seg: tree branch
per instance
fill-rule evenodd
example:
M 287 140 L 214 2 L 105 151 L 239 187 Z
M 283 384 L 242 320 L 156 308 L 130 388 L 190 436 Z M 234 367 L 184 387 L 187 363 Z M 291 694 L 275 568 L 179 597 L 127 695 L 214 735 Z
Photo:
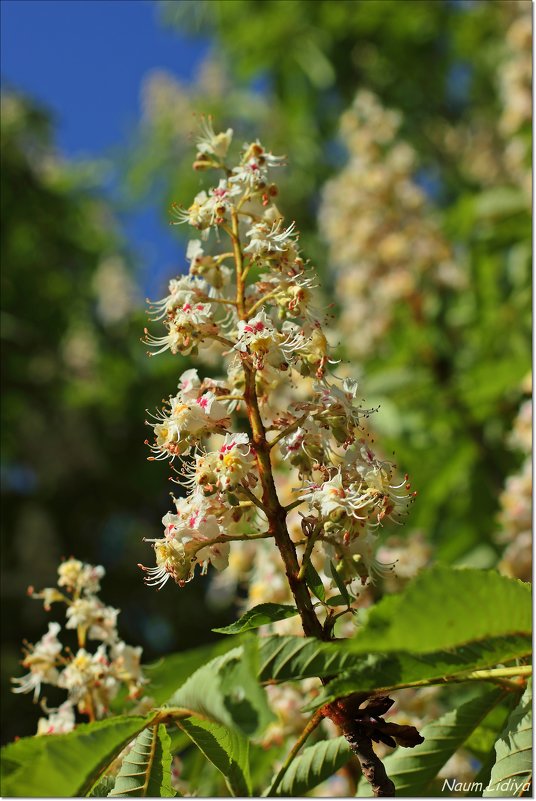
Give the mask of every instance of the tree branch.
M 357 724 L 354 729 L 346 730 L 344 733 L 352 751 L 359 761 L 364 776 L 371 786 L 374 796 L 379 797 L 395 797 L 395 785 L 388 777 L 382 761 L 374 752 L 370 738 L 363 734 L 360 730 Z

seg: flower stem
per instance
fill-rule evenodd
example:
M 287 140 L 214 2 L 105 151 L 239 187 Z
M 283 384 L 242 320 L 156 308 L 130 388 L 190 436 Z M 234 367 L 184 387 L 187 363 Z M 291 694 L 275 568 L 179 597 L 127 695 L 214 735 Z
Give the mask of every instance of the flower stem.
M 302 621 L 305 635 L 324 639 L 323 627 L 318 619 L 305 581 L 299 577 L 299 565 L 295 547 L 289 534 L 286 522 L 287 513 L 279 500 L 273 475 L 270 454 L 270 445 L 266 438 L 266 433 L 260 412 L 256 388 L 255 370 L 245 357 L 242 362 L 245 379 L 244 397 L 257 460 L 262 491 L 262 501 L 268 520 L 269 530 L 274 537 L 283 561 L 289 585 Z M 231 216 L 231 237 L 235 258 L 237 293 L 236 300 L 239 319 L 244 320 L 248 319 L 245 301 L 243 270 L 243 256 L 240 243 L 238 214 L 234 210 Z
M 308 413 L 306 413 L 299 418 L 298 418 L 291 424 L 287 428 L 282 431 L 269 443 L 271 448 L 278 444 L 280 440 L 281 440 L 301 425 L 308 418 Z
M 262 502 L 268 521 L 268 532 L 273 535 L 283 561 L 287 578 L 301 621 L 305 635 L 321 640 L 330 640 L 331 631 L 323 627 L 317 616 L 305 578 L 305 569 L 300 570 L 295 545 L 290 536 L 286 521 L 288 510 L 281 505 L 276 489 L 271 462 L 270 449 L 281 439 L 279 434 L 270 444 L 267 440 L 266 432 L 260 412 L 256 383 L 256 371 L 247 354 L 243 354 L 242 360 L 245 382 L 244 398 L 256 456 L 262 492 Z M 371 784 L 375 795 L 394 795 L 394 786 L 387 776 L 383 764 L 374 752 L 370 739 L 362 736 L 351 728 L 353 721 L 349 718 L 346 722 L 345 733 L 350 746 L 361 763 L 363 773 Z M 239 220 L 237 210 L 231 210 L 231 228 L 228 232 L 231 238 L 235 260 L 237 293 L 236 304 L 239 319 L 246 322 L 249 316 L 245 300 L 245 283 L 247 272 L 244 268 L 239 232 Z M 317 723 L 315 715 L 310 722 L 312 729 L 307 727 L 293 749 L 268 792 L 272 795 L 292 760 L 311 730 L 317 725 L 322 715 L 320 713 Z M 321 680 L 324 684 L 330 679 L 326 677 Z M 297 420 L 293 426 L 298 426 L 301 420 Z M 347 731 L 355 735 L 353 739 Z M 257 308 L 253 306 L 249 313 Z

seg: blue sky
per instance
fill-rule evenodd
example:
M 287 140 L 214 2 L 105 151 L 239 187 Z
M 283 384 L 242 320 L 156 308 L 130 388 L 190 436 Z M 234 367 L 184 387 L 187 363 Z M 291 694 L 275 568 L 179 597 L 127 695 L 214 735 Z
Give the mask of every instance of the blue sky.
M 0 0 L 1 20 L 1 73 L 3 82 L 32 96 L 50 108 L 55 118 L 58 148 L 68 157 L 96 157 L 108 155 L 123 142 L 136 124 L 140 110 L 140 89 L 143 78 L 151 69 L 164 68 L 183 80 L 190 80 L 208 49 L 208 42 L 188 38 L 166 28 L 159 22 L 156 4 L 151 0 Z M 145 262 L 146 274 L 155 274 L 177 260 L 177 245 L 156 207 L 147 207 L 127 221 L 126 230 L 128 237 Z M 148 275 L 147 285 L 154 283 Z

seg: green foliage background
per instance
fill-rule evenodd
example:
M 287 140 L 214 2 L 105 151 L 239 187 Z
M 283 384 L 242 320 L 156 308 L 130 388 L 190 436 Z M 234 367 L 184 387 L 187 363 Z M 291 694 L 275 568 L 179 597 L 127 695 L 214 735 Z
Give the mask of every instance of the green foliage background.
M 337 121 L 359 88 L 372 89 L 386 106 L 403 112 L 403 135 L 417 150 L 422 178 L 433 185 L 445 232 L 467 268 L 468 288 L 457 296 L 436 298 L 435 312 L 423 328 L 414 326 L 401 308 L 390 340 L 359 369 L 366 399 L 384 404 L 376 420 L 385 452 L 395 451 L 397 461 L 420 491 L 411 524 L 425 531 L 444 561 L 493 567 L 500 553 L 493 539 L 501 487 L 518 462 L 504 443 L 522 395 L 521 382 L 530 369 L 530 211 L 517 190 L 508 184 L 485 189 L 461 170 L 459 154 L 444 151 L 430 132 L 479 119 L 494 133 L 499 106 L 495 76 L 511 11 L 509 2 L 479 0 L 474 3 L 420 0 L 198 0 L 159 3 L 164 22 L 184 30 L 212 35 L 214 54 L 230 89 L 222 94 L 194 86 L 184 90 L 192 110 L 214 114 L 219 126 L 235 126 L 239 137 L 258 136 L 275 152 L 286 152 L 291 166 L 281 188 L 283 212 L 297 221 L 306 253 L 320 271 L 327 299 L 334 283 L 316 227 L 320 188 L 346 160 L 336 136 Z M 28 584 L 51 585 L 61 555 L 105 564 L 104 599 L 123 610 L 119 626 L 126 641 L 143 644 L 148 659 L 210 639 L 210 628 L 224 625 L 236 617 L 232 609 L 212 610 L 204 600 L 206 584 L 200 579 L 182 590 L 168 584 L 161 594 L 144 589 L 136 563 L 147 559 L 148 548 L 141 540 L 160 531 L 160 517 L 167 509 L 167 469 L 146 463 L 144 411 L 170 392 L 187 361 L 170 357 L 148 360 L 139 339 L 145 320 L 139 297 L 124 318 L 110 322 L 100 315 L 94 275 L 105 258 L 120 258 L 136 283 L 138 260 L 122 236 L 115 212 L 87 165 L 59 163 L 47 169 L 54 153 L 53 134 L 46 112 L 30 101 L 9 96 L 12 112 L 2 114 L 3 410 L 3 605 L 4 611 L 3 738 L 33 733 L 38 714 L 28 699 L 9 696 L 7 676 L 16 674 L 21 637 L 35 641 L 44 629 L 45 614 L 23 595 Z M 191 143 L 164 117 L 141 120 L 123 160 L 125 199 L 133 207 L 151 193 L 165 214 L 170 200 L 188 203 L 200 182 L 188 167 Z M 68 339 L 76 335 L 90 345 L 91 358 L 74 365 L 66 356 Z

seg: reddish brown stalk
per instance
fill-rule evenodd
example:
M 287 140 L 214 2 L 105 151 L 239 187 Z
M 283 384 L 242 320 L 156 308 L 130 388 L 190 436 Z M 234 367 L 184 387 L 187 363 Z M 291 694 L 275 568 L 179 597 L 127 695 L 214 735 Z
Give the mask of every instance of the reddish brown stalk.
M 262 502 L 268 518 L 269 531 L 272 533 L 283 560 L 288 581 L 300 615 L 305 635 L 323 639 L 324 635 L 322 626 L 316 615 L 308 589 L 304 580 L 298 578 L 299 566 L 295 547 L 290 537 L 286 523 L 287 513 L 279 501 L 273 475 L 270 454 L 270 445 L 267 440 L 266 433 L 259 408 L 255 382 L 255 370 L 245 357 L 243 361 L 245 380 L 244 398 L 252 434 L 252 439 L 256 454 L 262 491 Z M 245 321 L 248 317 L 245 304 L 243 274 L 243 259 L 238 230 L 238 217 L 235 211 L 232 216 L 232 240 L 236 269 L 237 293 L 236 300 L 239 318 Z
M 245 379 L 244 398 L 256 456 L 262 492 L 262 502 L 268 521 L 268 532 L 273 535 L 283 561 L 288 582 L 298 610 L 305 635 L 322 640 L 330 640 L 330 633 L 322 625 L 316 614 L 309 591 L 298 561 L 295 545 L 290 536 L 286 520 L 288 512 L 280 503 L 275 484 L 271 462 L 270 451 L 278 438 L 269 444 L 260 412 L 256 387 L 255 369 L 246 353 L 242 360 Z M 394 785 L 388 778 L 382 763 L 373 750 L 371 740 L 356 727 L 350 709 L 347 715 L 343 706 L 339 706 L 335 715 L 328 706 L 323 710 L 324 715 L 332 718 L 342 728 L 352 750 L 359 760 L 364 774 L 371 785 L 375 796 L 394 796 Z M 246 306 L 244 287 L 245 274 L 239 232 L 239 223 L 237 211 L 231 211 L 232 223 L 228 232 L 231 238 L 235 262 L 237 290 L 236 303 L 239 319 L 245 321 L 249 316 Z M 329 681 L 324 677 L 323 683 Z

